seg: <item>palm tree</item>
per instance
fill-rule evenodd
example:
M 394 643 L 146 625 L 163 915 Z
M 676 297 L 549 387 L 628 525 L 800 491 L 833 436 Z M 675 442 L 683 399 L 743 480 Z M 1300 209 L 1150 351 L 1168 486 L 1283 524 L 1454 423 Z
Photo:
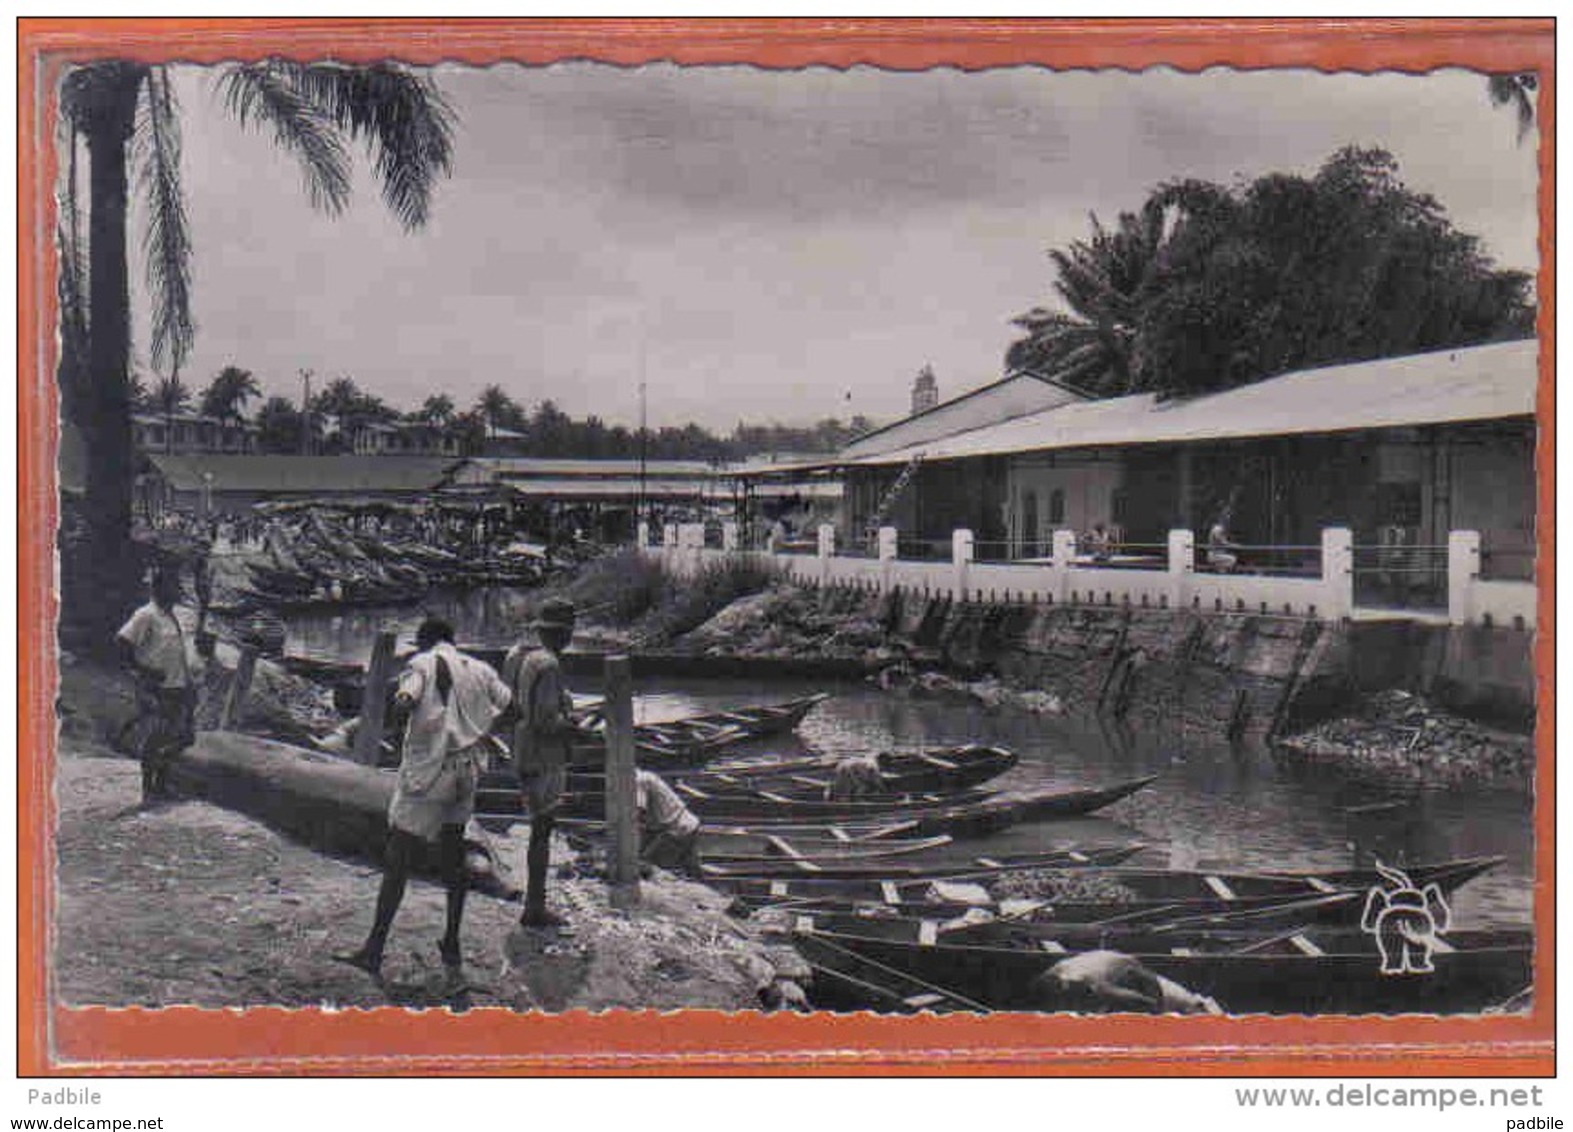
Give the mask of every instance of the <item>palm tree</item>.
M 201 396 L 201 413 L 218 419 L 221 423 L 242 422 L 245 403 L 252 398 L 261 396 L 261 389 L 254 375 L 249 371 L 233 365 L 227 365 L 215 376 Z
M 516 419 L 521 411 L 519 406 L 498 384 L 490 384 L 483 389 L 477 401 L 476 408 L 486 422 L 488 438 L 495 438 L 497 429 L 501 421 Z
M 1137 214 L 1122 213 L 1114 230 L 1106 230 L 1094 215 L 1091 240 L 1073 242 L 1068 249 L 1049 252 L 1059 275 L 1054 287 L 1069 311 L 1035 308 L 1011 321 L 1027 333 L 1011 345 L 1006 356 L 1007 367 L 1046 377 L 1099 396 L 1120 395 L 1134 391 L 1138 380 L 1137 327 L 1144 299 L 1155 284 L 1166 239 L 1166 211 L 1154 203 Z
M 78 611 L 94 633 L 111 625 L 136 582 L 120 565 L 128 560 L 132 465 L 128 374 L 131 346 L 127 221 L 133 169 L 148 219 L 145 272 L 153 295 L 152 357 L 156 366 L 178 370 L 195 340 L 190 308 L 190 245 L 180 181 L 179 115 L 166 66 L 111 59 L 82 65 L 66 73 L 60 93 L 61 116 L 71 157 L 62 211 L 62 265 L 77 265 L 83 248 L 73 220 L 77 213 L 76 153 L 86 147 L 89 188 L 85 302 L 63 307 L 65 328 L 72 328 L 74 308 L 86 318 L 78 354 L 61 365 L 89 452 L 84 514 L 89 530 L 88 558 L 102 573 L 83 582 L 93 608 Z M 390 62 L 364 66 L 270 60 L 226 67 L 219 78 L 227 106 L 243 127 L 271 127 L 276 143 L 300 159 L 311 203 L 335 215 L 347 206 L 350 188 L 348 141 L 363 141 L 373 157 L 384 200 L 408 231 L 425 223 L 435 182 L 451 168 L 452 114 L 433 82 Z M 73 271 L 62 273 L 62 291 L 82 279 Z
M 1488 94 L 1493 105 L 1498 107 L 1511 106 L 1516 113 L 1518 126 L 1518 140 L 1520 144 L 1534 123 L 1535 115 L 1534 95 L 1538 88 L 1538 76 L 1534 71 L 1512 74 L 1496 74 L 1488 76 Z
M 422 421 L 439 426 L 445 426 L 453 421 L 456 411 L 456 406 L 451 396 L 446 393 L 437 393 L 427 397 L 417 415 Z
M 162 414 L 165 420 L 165 453 L 173 452 L 175 428 L 175 419 L 191 402 L 191 393 L 176 373 L 159 381 L 151 394 L 151 399 L 154 409 Z

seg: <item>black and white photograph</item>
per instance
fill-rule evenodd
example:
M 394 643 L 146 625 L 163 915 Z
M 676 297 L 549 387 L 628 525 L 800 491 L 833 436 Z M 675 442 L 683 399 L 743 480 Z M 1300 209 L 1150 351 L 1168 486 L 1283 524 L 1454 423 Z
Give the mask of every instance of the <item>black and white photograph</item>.
M 52 91 L 58 323 L 58 680 L 50 994 L 61 1007 L 402 1008 L 412 1011 L 608 1011 L 1487 1016 L 1530 1012 L 1535 984 L 1539 76 L 1535 72 L 807 67 L 592 62 L 466 64 L 247 56 L 206 64 L 92 57 L 63 66 Z

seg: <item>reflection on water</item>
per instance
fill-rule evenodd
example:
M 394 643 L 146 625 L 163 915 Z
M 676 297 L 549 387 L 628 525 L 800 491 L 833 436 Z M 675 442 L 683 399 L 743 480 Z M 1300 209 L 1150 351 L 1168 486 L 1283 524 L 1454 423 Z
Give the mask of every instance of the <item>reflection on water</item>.
M 286 651 L 292 655 L 365 664 L 378 631 L 394 630 L 404 644 L 410 641 L 419 622 L 428 615 L 440 616 L 454 624 L 460 643 L 493 646 L 506 646 L 516 641 L 528 618 L 526 610 L 533 596 L 529 589 L 490 587 L 459 592 L 433 591 L 421 604 L 413 606 L 349 608 L 329 614 L 316 609 L 286 615 Z
M 954 846 L 955 854 L 1021 851 L 1067 843 L 1142 841 L 1152 847 L 1132 863 L 1189 868 L 1330 868 L 1369 863 L 1373 855 L 1392 863 L 1499 854 L 1506 863 L 1462 889 L 1452 904 L 1459 926 L 1524 923 L 1531 919 L 1532 803 L 1525 794 L 1503 791 L 1412 791 L 1353 782 L 1330 772 L 1279 763 L 1261 746 L 1233 746 L 1212 734 L 1179 726 L 1142 732 L 1108 729 L 1085 717 L 1049 718 L 993 711 L 968 703 L 900 698 L 857 683 L 835 687 L 782 680 L 645 680 L 637 708 L 640 719 L 658 719 L 829 690 L 836 694 L 807 718 L 796 739 L 776 741 L 797 754 L 805 747 L 830 753 L 984 743 L 1011 747 L 1022 759 L 999 786 L 1097 785 L 1153 773 L 1161 776 L 1152 786 L 1090 818 L 1019 826 L 988 839 Z M 437 596 L 418 609 L 350 611 L 336 617 L 298 617 L 290 622 L 289 652 L 364 662 L 376 630 L 393 627 L 407 637 L 426 611 L 450 617 L 462 641 L 496 646 L 516 639 L 528 591 L 492 590 Z M 593 682 L 583 681 L 573 690 L 593 692 Z

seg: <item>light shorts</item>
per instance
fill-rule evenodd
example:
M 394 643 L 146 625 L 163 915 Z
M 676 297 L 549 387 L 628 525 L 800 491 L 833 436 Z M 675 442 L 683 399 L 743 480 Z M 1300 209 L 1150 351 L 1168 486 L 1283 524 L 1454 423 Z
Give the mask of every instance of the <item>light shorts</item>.
M 389 806 L 388 819 L 392 827 L 430 841 L 436 840 L 443 825 L 465 825 L 473 814 L 478 777 L 474 761 L 471 757 L 450 755 L 446 758 L 431 788 L 420 793 L 407 791 L 401 774 Z

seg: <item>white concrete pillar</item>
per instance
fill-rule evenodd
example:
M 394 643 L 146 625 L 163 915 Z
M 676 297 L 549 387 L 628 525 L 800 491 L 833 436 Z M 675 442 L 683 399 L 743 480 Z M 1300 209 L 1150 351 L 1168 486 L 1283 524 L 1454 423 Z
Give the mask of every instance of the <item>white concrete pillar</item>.
M 962 528 L 953 530 L 952 543 L 952 563 L 954 574 L 953 595 L 956 600 L 967 600 L 970 566 L 974 559 L 975 549 L 974 532 L 969 529 Z
M 1349 528 L 1323 528 L 1322 535 L 1322 577 L 1327 606 L 1319 612 L 1323 618 L 1333 620 L 1346 618 L 1351 615 L 1354 606 L 1353 579 L 1353 535 Z
M 636 541 L 636 545 L 641 552 L 646 550 L 649 545 L 650 531 L 650 523 L 646 520 L 640 520 L 637 525 Z
M 1064 602 L 1071 592 L 1074 560 L 1077 553 L 1076 531 L 1069 529 L 1057 529 L 1052 532 L 1050 547 L 1050 564 L 1048 568 L 1050 573 L 1049 594 L 1055 602 Z
M 898 531 L 896 527 L 884 526 L 878 529 L 877 540 L 877 556 L 880 564 L 879 571 L 881 592 L 888 593 L 892 587 L 894 575 L 894 565 L 898 555 Z
M 1466 625 L 1475 618 L 1474 587 L 1481 570 L 1481 537 L 1478 531 L 1456 530 L 1449 533 L 1448 548 L 1448 607 L 1450 624 Z
M 1051 552 L 1051 563 L 1054 569 L 1065 570 L 1070 568 L 1076 555 L 1076 532 L 1068 529 L 1057 529 L 1052 533 Z
M 662 561 L 667 570 L 675 571 L 680 568 L 679 553 L 679 530 L 676 523 L 664 523 L 662 529 L 661 554 Z
M 723 521 L 721 528 L 722 540 L 722 550 L 729 552 L 736 552 L 739 548 L 739 525 L 735 520 Z
M 817 555 L 819 562 L 819 574 L 822 585 L 828 585 L 830 578 L 831 560 L 835 552 L 835 527 L 830 524 L 821 524 L 817 530 Z
M 1182 609 L 1189 603 L 1191 579 L 1195 568 L 1195 534 L 1189 529 L 1175 529 L 1168 532 L 1167 560 L 1169 605 L 1171 609 Z

